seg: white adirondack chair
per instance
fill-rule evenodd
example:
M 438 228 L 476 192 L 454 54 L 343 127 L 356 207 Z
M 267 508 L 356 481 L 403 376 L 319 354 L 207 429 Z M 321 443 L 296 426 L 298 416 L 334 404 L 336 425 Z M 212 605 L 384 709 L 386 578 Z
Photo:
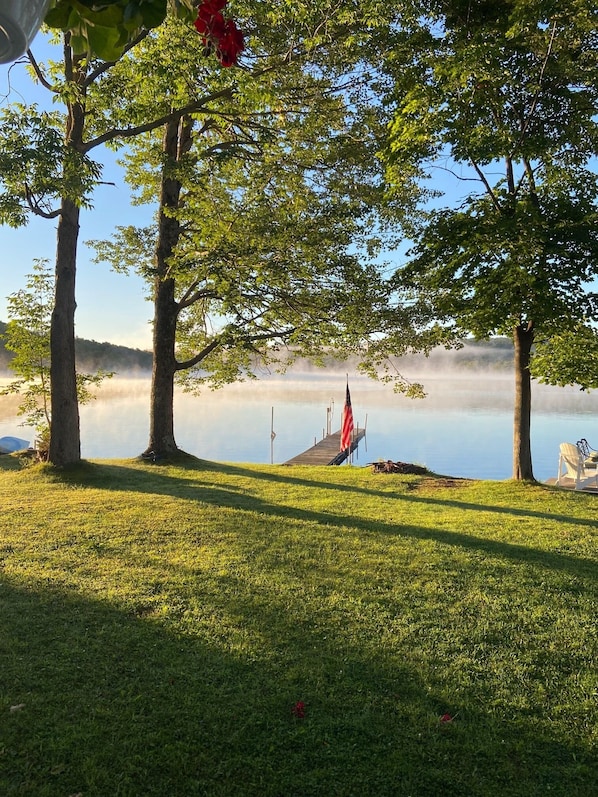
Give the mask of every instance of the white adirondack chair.
M 577 445 L 570 443 L 560 443 L 559 468 L 556 483 L 560 484 L 564 477 L 571 479 L 575 482 L 575 490 L 581 490 L 593 483 L 598 489 L 598 469 L 587 467 L 584 462 L 584 455 L 579 449 Z M 563 467 L 566 469 L 563 474 Z

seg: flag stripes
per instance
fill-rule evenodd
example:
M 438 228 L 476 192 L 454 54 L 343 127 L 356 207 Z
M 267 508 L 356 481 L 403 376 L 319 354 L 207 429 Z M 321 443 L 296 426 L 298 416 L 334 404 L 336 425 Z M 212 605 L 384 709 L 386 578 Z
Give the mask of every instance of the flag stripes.
M 342 452 L 350 447 L 352 440 L 352 435 L 354 428 L 354 424 L 350 393 L 348 383 L 347 381 L 345 405 L 344 403 L 342 414 L 341 428 L 340 449 Z

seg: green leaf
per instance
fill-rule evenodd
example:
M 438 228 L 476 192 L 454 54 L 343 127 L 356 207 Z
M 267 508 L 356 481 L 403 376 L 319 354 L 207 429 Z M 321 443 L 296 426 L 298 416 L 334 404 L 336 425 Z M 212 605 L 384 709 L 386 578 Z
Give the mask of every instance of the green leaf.
M 107 8 L 99 10 L 91 9 L 81 10 L 81 17 L 87 21 L 90 27 L 94 26 L 105 27 L 116 27 L 122 24 L 124 9 L 120 6 L 116 5 L 112 5 Z
M 166 16 L 167 8 L 165 0 L 149 0 L 149 2 L 140 1 L 139 10 L 142 17 L 144 26 L 151 29 L 160 26 L 163 22 Z
M 83 55 L 89 52 L 89 45 L 88 41 L 86 37 L 81 35 L 72 34 L 71 37 L 70 44 L 74 54 L 79 55 Z
M 68 2 L 62 2 L 50 9 L 47 13 L 44 21 L 49 27 L 56 28 L 63 30 L 67 29 L 72 8 Z
M 142 26 L 143 18 L 138 2 L 129 2 L 125 8 L 123 16 L 123 23 L 128 30 L 133 30 Z
M 108 61 L 117 60 L 122 54 L 122 47 L 119 43 L 121 39 L 120 31 L 116 28 L 105 27 L 97 25 L 87 27 L 87 31 L 90 50 L 101 58 Z

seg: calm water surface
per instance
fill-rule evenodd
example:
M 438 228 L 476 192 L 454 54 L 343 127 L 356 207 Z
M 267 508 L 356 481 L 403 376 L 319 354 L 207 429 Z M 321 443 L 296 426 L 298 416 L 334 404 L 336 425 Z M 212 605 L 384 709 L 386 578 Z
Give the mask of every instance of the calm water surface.
M 358 376 L 349 376 L 355 422 L 368 433 L 352 463 L 358 467 L 382 459 L 422 464 L 437 473 L 471 478 L 508 479 L 512 471 L 512 423 L 513 381 L 509 373 L 485 375 L 465 371 L 450 376 L 426 374 L 420 375 L 428 394 L 424 400 L 412 400 L 393 393 L 392 388 Z M 215 392 L 207 390 L 198 397 L 178 392 L 175 403 L 175 436 L 179 447 L 203 459 L 231 462 L 282 463 L 309 447 L 329 430 L 339 430 L 346 376 L 327 371 L 313 374 L 288 374 L 232 385 Z M 105 382 L 97 400 L 81 408 L 82 457 L 90 459 L 134 457 L 146 448 L 148 436 L 150 379 L 115 379 Z M 543 480 L 556 475 L 559 443 L 586 437 L 593 446 L 598 448 L 598 393 L 583 393 L 574 388 L 555 388 L 533 384 L 532 445 L 535 478 Z M 0 397 L 0 435 L 29 436 L 27 429 L 19 426 L 14 397 Z M 271 444 L 271 428 L 277 434 Z

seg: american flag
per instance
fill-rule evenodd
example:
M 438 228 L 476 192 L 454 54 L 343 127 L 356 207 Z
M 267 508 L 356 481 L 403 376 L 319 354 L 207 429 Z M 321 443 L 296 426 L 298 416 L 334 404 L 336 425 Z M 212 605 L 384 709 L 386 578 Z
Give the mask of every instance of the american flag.
M 354 429 L 354 425 L 352 408 L 349 387 L 347 382 L 345 402 L 342 413 L 341 427 L 340 450 L 344 451 L 350 447 L 352 440 L 352 434 Z

